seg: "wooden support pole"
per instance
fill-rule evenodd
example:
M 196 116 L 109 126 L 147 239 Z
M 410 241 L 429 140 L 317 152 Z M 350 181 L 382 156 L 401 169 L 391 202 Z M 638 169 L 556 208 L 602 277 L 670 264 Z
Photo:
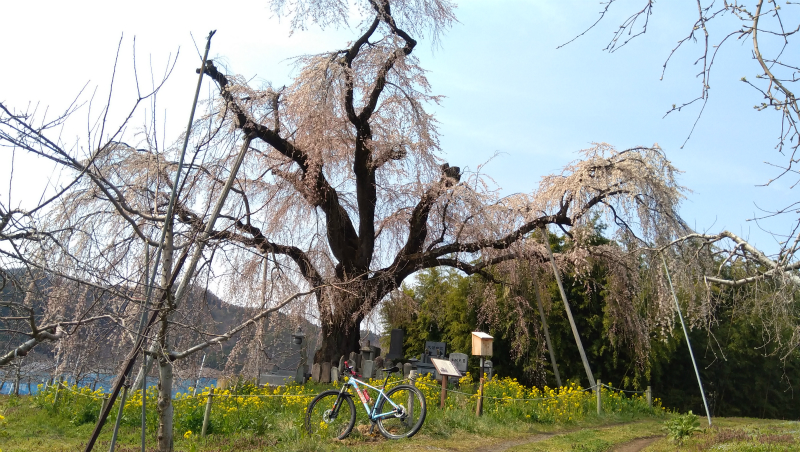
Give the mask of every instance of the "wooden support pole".
M 408 425 L 409 426 L 413 425 L 414 415 L 414 411 L 415 395 L 409 391 L 407 403 L 407 409 L 408 415 L 406 418 Z M 417 371 L 412 369 L 409 375 L 409 381 L 412 386 L 416 387 L 416 383 Z
M 214 388 L 211 388 L 207 400 L 203 421 L 202 427 L 201 436 L 205 437 L 206 435 L 212 407 L 212 401 L 214 392 Z
M 60 390 L 62 385 L 62 377 L 58 377 L 57 381 L 55 384 L 55 388 L 56 386 L 53 404 L 54 408 L 57 404 L 59 399 Z
M 597 379 L 597 385 L 595 391 L 596 395 L 597 407 L 597 414 L 600 415 L 602 414 L 602 410 L 601 389 L 601 384 L 602 386 L 601 380 Z
M 441 375 L 442 381 L 441 393 L 440 398 L 440 408 L 443 409 L 445 408 L 445 405 L 447 393 L 447 385 L 448 377 L 444 375 Z
M 20 374 L 21 370 L 21 361 L 18 360 L 17 362 L 15 379 L 14 390 L 14 395 L 19 397 L 19 393 L 20 389 L 19 389 L 21 378 Z

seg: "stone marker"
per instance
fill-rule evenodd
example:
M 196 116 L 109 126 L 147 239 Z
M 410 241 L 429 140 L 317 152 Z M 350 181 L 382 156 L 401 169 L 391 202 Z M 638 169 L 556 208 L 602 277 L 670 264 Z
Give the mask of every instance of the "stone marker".
M 409 378 L 409 376 L 412 370 L 412 364 L 410 363 L 404 363 L 402 369 L 404 378 Z
M 312 367 L 311 376 L 311 380 L 317 384 L 320 380 L 320 365 L 319 363 L 315 363 Z
M 295 378 L 295 382 L 298 384 L 304 384 L 305 382 L 305 371 L 304 366 L 299 366 L 296 372 Z
M 387 358 L 395 360 L 404 358 L 403 350 L 403 346 L 404 334 L 402 329 L 394 329 L 391 331 L 389 352 Z
M 346 360 L 345 356 L 341 356 L 338 363 L 338 368 L 339 374 L 342 374 L 344 371 L 344 364 Z
M 491 360 L 485 360 L 484 362 L 484 366 L 486 378 L 490 380 L 493 376 L 493 364 Z
M 374 361 L 374 365 L 376 370 L 379 370 L 384 368 L 384 358 L 380 356 L 377 356 Z
M 320 368 L 320 373 L 319 378 L 321 383 L 330 383 L 331 369 L 331 362 L 322 362 Z
M 467 371 L 468 355 L 461 353 L 450 353 L 449 357 L 449 361 L 454 364 L 457 370 L 463 374 Z
M 338 383 L 339 381 L 339 375 L 340 377 L 339 369 L 336 367 L 332 367 L 331 370 L 330 374 L 331 382 L 334 383 Z
M 364 378 L 368 379 L 369 378 L 373 378 L 374 370 L 374 362 L 371 360 L 365 360 L 364 362 L 363 360 L 363 365 L 361 373 L 363 377 Z
M 425 346 L 425 350 L 424 354 L 428 356 L 423 358 L 423 362 L 430 363 L 430 358 L 444 359 L 446 354 L 446 342 L 440 342 L 426 341 Z
M 348 362 L 349 366 L 353 367 L 356 372 L 359 368 L 359 360 L 358 362 L 359 355 L 355 352 L 351 352 L 349 356 Z
M 360 349 L 360 353 L 362 362 L 362 367 L 363 365 L 363 361 L 368 360 L 372 361 L 374 358 L 374 352 L 373 347 L 370 346 L 370 345 L 368 340 L 365 345 Z

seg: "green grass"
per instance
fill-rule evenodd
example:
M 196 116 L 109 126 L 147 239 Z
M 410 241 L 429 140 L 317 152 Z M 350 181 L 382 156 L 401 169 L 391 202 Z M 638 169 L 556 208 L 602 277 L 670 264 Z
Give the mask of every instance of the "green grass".
M 675 451 L 678 447 L 683 451 L 725 450 L 747 452 L 777 452 L 800 451 L 800 422 L 796 421 L 770 420 L 746 418 L 713 418 L 713 427 L 708 427 L 704 421 L 702 431 L 694 435 L 680 446 L 666 439 L 660 440 L 646 449 L 650 452 L 660 452 Z
M 362 426 L 344 441 L 319 442 L 306 438 L 298 428 L 297 416 L 287 414 L 282 420 L 276 416 L 274 424 L 260 434 L 249 431 L 217 433 L 202 439 L 195 433 L 187 440 L 177 428 L 175 434 L 175 450 L 188 451 L 193 443 L 201 451 L 238 451 L 281 450 L 316 451 L 419 450 L 429 446 L 467 451 L 515 439 L 524 439 L 533 435 L 563 432 L 582 427 L 594 427 L 652 417 L 643 415 L 611 414 L 601 417 L 589 415 L 579 422 L 545 423 L 521 419 L 511 411 L 500 410 L 477 418 L 472 407 L 440 410 L 430 398 L 428 416 L 421 432 L 411 440 L 387 441 L 378 435 L 368 436 L 363 413 L 360 407 L 358 413 Z M 58 413 L 37 401 L 35 397 L 18 397 L 0 396 L 0 412 L 5 418 L 0 429 L 0 448 L 3 452 L 22 451 L 69 451 L 80 450 L 94 427 L 94 423 L 81 423 L 85 416 L 75 415 L 88 410 L 76 405 L 75 401 Z M 138 451 L 140 430 L 130 419 L 121 426 L 118 442 L 120 451 Z M 104 429 L 96 450 L 107 450 L 111 434 L 110 422 Z M 155 448 L 155 431 L 153 427 L 147 432 L 148 449 Z
M 203 439 L 198 436 L 202 417 L 198 410 L 203 404 L 203 398 L 192 399 L 184 397 L 176 399 L 175 451 L 209 452 L 278 450 L 297 451 L 407 451 L 443 449 L 453 451 L 490 451 L 500 448 L 510 451 L 607 451 L 638 438 L 661 437 L 647 449 L 652 452 L 710 450 L 779 451 L 800 450 L 800 423 L 746 419 L 716 419 L 714 428 L 696 433 L 681 446 L 666 440 L 663 422 L 670 416 L 661 409 L 648 409 L 638 400 L 609 397 L 605 415 L 597 416 L 591 406 L 591 397 L 569 399 L 569 403 L 551 405 L 500 400 L 487 404 L 485 415 L 477 418 L 474 413 L 474 402 L 469 396 L 450 395 L 445 411 L 438 408 L 438 392 L 429 386 L 425 391 L 428 402 L 428 416 L 421 432 L 410 440 L 388 441 L 377 434 L 370 436 L 362 408 L 357 407 L 360 424 L 350 437 L 343 441 L 315 441 L 305 436 L 302 427 L 302 413 L 309 397 L 324 387 L 318 384 L 304 387 L 285 388 L 280 391 L 302 395 L 294 399 L 262 398 L 259 404 L 237 400 L 237 395 L 256 390 L 244 386 L 233 391 L 233 397 L 218 399 L 212 412 L 212 433 Z M 52 398 L 0 396 L 0 451 L 5 452 L 23 451 L 30 452 L 73 451 L 82 449 L 93 428 L 101 402 L 92 396 L 62 393 L 55 408 Z M 126 406 L 117 451 L 130 452 L 139 451 L 140 432 L 136 398 L 130 404 Z M 149 408 L 147 439 L 148 450 L 155 450 L 155 419 L 154 404 L 148 400 Z M 108 450 L 111 420 L 103 430 L 96 450 Z M 497 386 L 498 397 L 516 387 L 508 381 L 505 386 Z M 184 429 L 194 432 L 184 439 Z

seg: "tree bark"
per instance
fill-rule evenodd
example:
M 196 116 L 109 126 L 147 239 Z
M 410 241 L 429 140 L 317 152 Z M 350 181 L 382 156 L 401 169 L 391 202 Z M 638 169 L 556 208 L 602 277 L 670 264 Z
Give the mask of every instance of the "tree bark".
M 323 319 L 321 327 L 321 345 L 314 355 L 313 363 L 331 362 L 338 359 L 341 356 L 349 356 L 349 353 L 358 351 L 360 347 L 359 343 L 360 339 L 360 326 L 363 319 L 363 315 L 358 315 L 354 317 L 345 314 L 345 318 Z
M 159 313 L 160 327 L 157 339 L 153 344 L 158 344 L 158 352 L 159 378 L 157 408 L 159 422 L 157 436 L 158 452 L 173 452 L 173 408 L 171 396 L 173 381 L 173 369 L 171 361 L 166 354 L 167 346 L 167 335 L 169 331 L 168 318 L 171 312 L 175 307 L 174 293 L 167 293 L 165 307 Z M 168 218 L 169 223 L 165 229 L 161 283 L 162 290 L 171 291 L 170 282 L 172 278 L 174 245 L 173 226 Z
M 159 423 L 157 435 L 158 445 L 159 452 L 173 452 L 173 408 L 171 396 L 173 383 L 173 367 L 167 356 L 161 356 L 159 359 L 159 378 L 157 407 L 159 416 Z

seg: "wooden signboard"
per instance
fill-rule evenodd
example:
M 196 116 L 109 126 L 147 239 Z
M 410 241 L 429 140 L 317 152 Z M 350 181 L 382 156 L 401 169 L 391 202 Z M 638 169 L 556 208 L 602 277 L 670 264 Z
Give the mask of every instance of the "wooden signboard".
M 437 372 L 442 377 L 442 385 L 440 403 L 440 408 L 444 409 L 447 391 L 448 376 L 461 377 L 461 375 L 452 362 L 448 360 L 442 359 L 431 358 L 431 361 Z
M 435 368 L 438 374 L 442 376 L 447 376 L 462 377 L 461 373 L 455 368 L 454 364 L 450 361 L 445 359 L 441 359 L 431 358 L 431 361 Z

